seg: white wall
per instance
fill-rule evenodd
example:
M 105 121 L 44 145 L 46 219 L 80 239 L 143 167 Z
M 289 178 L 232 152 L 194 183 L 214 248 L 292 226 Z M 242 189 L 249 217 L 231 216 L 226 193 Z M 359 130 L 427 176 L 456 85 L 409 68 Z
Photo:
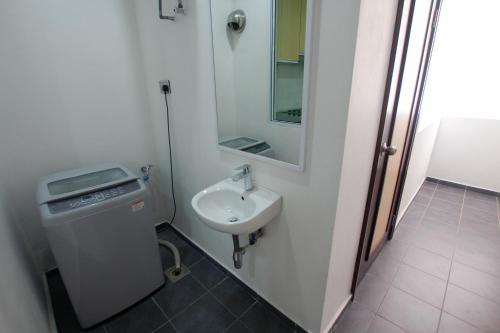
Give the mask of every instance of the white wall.
M 500 140 L 500 120 L 463 118 L 455 117 L 444 117 L 442 121 L 429 169 L 428 174 L 431 177 L 490 190 L 500 192 L 500 158 L 498 151 Z
M 500 5 L 499 1 L 483 0 L 472 1 L 464 0 L 443 1 L 436 39 L 425 97 L 428 101 L 428 107 L 433 109 L 433 112 L 440 112 L 445 116 L 450 116 L 495 119 L 500 119 L 500 103 L 498 97 L 498 77 L 500 77 L 500 45 L 498 41 L 498 33 L 500 29 L 500 23 L 498 16 Z
M 245 136 L 265 141 L 272 146 L 275 152 L 275 158 L 293 164 L 299 164 L 301 131 L 299 126 L 275 123 L 270 121 L 271 117 L 271 79 L 271 1 L 220 0 L 211 2 L 212 12 L 214 44 L 217 92 L 218 124 L 221 137 L 234 135 Z M 244 31 L 240 33 L 228 33 L 226 26 L 227 15 L 235 9 L 242 9 L 247 17 L 247 23 Z
M 25 0 L 0 1 L 0 74 L 0 142 L 4 143 L 1 157 L 5 162 L 0 171 L 0 178 L 5 179 L 5 194 L 11 208 L 19 212 L 18 224 L 22 227 L 42 269 L 52 266 L 52 260 L 40 223 L 35 197 L 35 191 L 38 180 L 43 175 L 63 169 L 110 161 L 121 162 L 137 172 L 139 166 L 149 162 L 155 163 L 150 132 L 149 108 L 143 83 L 144 79 L 138 46 L 132 2 L 121 0 L 104 1 L 94 0 L 79 2 L 56 0 L 45 1 Z
M 14 216 L 17 212 L 12 211 L 4 193 L 0 193 L 0 265 L 1 269 L 0 286 L 0 332 L 49 332 L 50 328 L 47 304 L 45 298 L 43 281 L 40 272 L 36 270 L 32 257 L 19 229 L 19 220 Z
M 433 88 L 426 85 L 422 102 L 418 121 L 417 130 L 413 144 L 411 155 L 398 214 L 397 222 L 399 222 L 427 176 L 427 172 L 438 131 L 441 117 L 441 113 L 434 108 L 430 107 L 427 91 Z M 413 106 L 415 95 L 415 90 L 422 57 L 422 49 L 425 41 L 430 10 L 431 1 L 418 1 L 415 6 L 408 49 L 408 53 L 405 65 L 405 70 L 402 83 L 402 89 L 398 106 L 398 110 L 410 111 Z M 427 77 L 428 80 L 432 80 L 435 65 L 431 60 L 430 71 Z
M 498 2 L 487 0 L 474 1 L 458 0 L 443 2 L 425 90 L 419 123 L 404 190 L 399 218 L 401 218 L 426 176 L 430 176 L 469 185 L 490 189 L 498 189 L 497 177 L 491 177 L 484 174 L 486 170 L 497 172 L 495 154 L 491 154 L 500 141 L 490 129 L 497 128 L 498 121 L 485 119 L 500 119 L 500 104 L 497 97 L 497 79 L 500 75 L 500 46 L 496 41 L 500 25 L 496 15 L 500 7 Z M 462 117 L 471 118 L 470 122 L 458 119 Z M 472 134 L 471 142 L 463 133 Z M 447 124 L 439 127 L 442 117 Z M 480 145 L 478 139 L 490 140 Z M 476 155 L 477 148 L 482 154 L 481 158 Z M 463 24 L 465 16 L 469 24 Z M 464 144 L 458 149 L 458 143 Z M 454 130 L 450 126 L 458 126 Z M 466 163 L 454 164 L 459 161 Z
M 158 151 L 164 155 L 168 152 L 165 139 L 164 109 L 157 85 L 158 79 L 169 78 L 172 82 L 171 109 L 174 176 L 179 212 L 174 225 L 223 264 L 232 269 L 232 242 L 230 236 L 210 230 L 195 215 L 190 204 L 191 198 L 200 190 L 230 175 L 235 167 L 246 162 L 252 163 L 257 184 L 268 187 L 282 194 L 284 201 L 282 215 L 266 227 L 266 235 L 257 246 L 246 251 L 243 269 L 232 271 L 292 319 L 311 332 L 318 332 L 320 327 L 336 206 L 347 116 L 358 11 L 357 2 L 349 0 L 335 1 L 318 1 L 314 20 L 316 29 L 313 51 L 312 95 L 306 166 L 306 171 L 301 173 L 219 151 L 216 147 L 217 141 L 213 60 L 211 52 L 211 27 L 209 2 L 205 0 L 186 1 L 186 15 L 175 22 L 158 21 L 156 2 L 135 1 L 146 72 L 147 86 L 150 91 L 151 110 L 155 128 Z M 162 157 L 161 168 L 168 170 L 167 159 Z
M 45 333 L 50 331 L 48 306 L 45 299 L 43 282 L 41 273 L 35 267 L 34 258 L 30 248 L 26 243 L 23 231 L 20 226 L 20 212 L 13 207 L 11 199 L 5 189 L 6 177 L 2 176 L 0 180 L 0 295 L 0 332 L 36 332 Z M 5 170 L 7 157 L 5 153 L 5 146 L 10 144 L 4 140 L 0 140 L 0 170 Z
M 397 220 L 398 224 L 423 183 L 428 175 L 428 170 L 439 129 L 439 122 L 436 122 L 424 128 L 418 128 L 413 146 L 413 147 L 402 196 Z
M 328 332 L 351 296 L 351 288 L 369 184 L 382 107 L 393 36 L 397 5 L 397 1 L 384 1 L 362 0 L 360 6 L 359 23 L 356 46 L 356 53 L 347 127 L 346 141 L 342 166 L 342 172 L 329 267 L 329 272 L 323 313 L 322 332 Z M 345 19 L 355 21 L 356 17 L 346 17 Z M 354 38 L 350 34 L 355 31 L 349 31 L 349 38 Z

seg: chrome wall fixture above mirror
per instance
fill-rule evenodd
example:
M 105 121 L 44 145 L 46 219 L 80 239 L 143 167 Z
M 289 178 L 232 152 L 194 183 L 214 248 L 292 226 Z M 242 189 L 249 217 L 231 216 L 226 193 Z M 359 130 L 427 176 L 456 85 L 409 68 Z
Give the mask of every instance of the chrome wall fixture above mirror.
M 299 170 L 304 168 L 306 132 L 309 60 L 309 40 L 312 0 L 211 0 L 212 31 L 215 73 L 219 149 L 270 161 Z

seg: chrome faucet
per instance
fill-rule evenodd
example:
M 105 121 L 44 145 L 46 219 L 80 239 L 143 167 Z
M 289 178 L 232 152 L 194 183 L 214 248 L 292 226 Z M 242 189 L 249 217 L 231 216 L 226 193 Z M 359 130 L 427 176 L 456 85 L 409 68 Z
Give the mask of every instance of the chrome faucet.
M 245 164 L 235 169 L 236 170 L 241 170 L 240 172 L 232 176 L 232 180 L 235 182 L 240 181 L 238 180 L 244 179 L 244 183 L 245 191 L 250 191 L 254 189 L 251 172 L 251 167 L 249 164 Z

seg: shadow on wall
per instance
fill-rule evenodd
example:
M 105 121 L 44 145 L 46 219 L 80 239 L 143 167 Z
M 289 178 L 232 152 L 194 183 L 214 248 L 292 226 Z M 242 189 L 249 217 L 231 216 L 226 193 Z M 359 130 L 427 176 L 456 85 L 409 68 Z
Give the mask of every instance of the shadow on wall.
M 0 312 L 1 316 L 0 325 L 0 332 L 49 332 L 48 311 L 42 275 L 41 271 L 35 268 L 35 262 L 20 226 L 19 220 L 14 207 L 5 198 L 4 193 L 0 193 L 0 264 L 2 271 L 0 281 Z

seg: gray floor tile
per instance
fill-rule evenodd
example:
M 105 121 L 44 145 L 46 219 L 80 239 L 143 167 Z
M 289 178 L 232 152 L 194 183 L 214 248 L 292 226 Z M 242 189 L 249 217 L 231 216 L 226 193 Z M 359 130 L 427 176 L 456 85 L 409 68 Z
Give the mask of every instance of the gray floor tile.
M 452 202 L 444 200 L 437 198 L 433 198 L 429 206 L 429 208 L 431 208 L 439 210 L 448 212 L 451 214 L 456 215 L 460 215 L 460 213 L 462 209 L 462 202 Z
M 468 200 L 479 200 L 488 202 L 492 202 L 496 203 L 496 196 L 492 194 L 488 194 L 471 190 L 467 190 L 466 192 L 465 199 Z
M 171 318 L 177 314 L 200 297 L 206 292 L 206 289 L 192 277 L 189 275 L 175 283 L 168 283 L 153 296 L 156 301 L 160 306 L 169 318 Z
M 498 333 L 500 326 L 500 305 L 453 285 L 449 285 L 447 291 L 444 306 L 444 310 L 456 317 L 477 327 L 485 332 Z
M 438 308 L 442 308 L 446 287 L 446 282 L 438 278 L 407 265 L 402 264 L 393 282 L 394 286 L 416 297 L 425 302 Z
M 432 182 L 428 180 L 425 180 L 422 185 L 421 188 L 430 189 L 435 190 L 436 189 L 438 184 L 436 182 Z
M 379 255 L 385 257 L 390 258 L 394 260 L 401 261 L 404 257 L 409 247 L 409 243 L 408 242 L 404 242 L 396 239 L 393 239 L 385 243 L 384 247 Z
M 366 333 L 370 327 L 371 323 L 375 317 L 375 313 L 361 307 L 353 302 L 345 312 L 333 331 L 333 333 Z
M 239 320 L 234 323 L 227 329 L 223 332 L 226 333 L 253 333 Z
M 190 268 L 192 275 L 203 285 L 208 289 L 212 288 L 220 282 L 226 277 L 225 273 L 221 271 L 218 267 L 206 259 L 203 259 L 197 263 Z
M 430 197 L 432 197 L 435 189 L 435 187 L 432 187 L 423 185 L 418 192 L 418 195 Z
M 479 233 L 489 238 L 496 237 L 500 241 L 500 226 L 499 224 L 479 222 L 475 220 L 463 219 L 460 224 L 460 229 L 464 232 L 474 232 Z
M 426 205 L 430 202 L 432 194 L 427 196 L 425 192 L 421 193 L 420 192 L 414 197 L 413 202 L 414 203 L 425 205 Z
M 435 191 L 433 199 L 435 198 L 438 199 L 448 201 L 452 203 L 461 203 L 463 202 L 464 194 L 459 192 L 460 191 L 445 191 L 441 189 L 441 191 L 439 188 Z
M 200 261 L 203 257 L 202 253 L 200 252 L 189 244 L 185 243 L 185 245 L 179 246 L 177 248 L 180 254 L 182 264 L 187 266 L 191 266 L 195 264 Z M 175 263 L 173 254 L 170 250 L 160 245 L 160 254 L 162 262 L 162 265 L 164 269 L 174 266 Z
M 410 212 L 417 212 L 424 213 L 427 208 L 428 204 L 421 203 L 415 202 L 411 202 L 411 203 L 408 207 L 407 211 Z
M 405 333 L 405 331 L 392 323 L 383 318 L 379 316 L 376 316 L 372 322 L 369 329 L 368 328 L 368 333 Z
M 422 222 L 422 230 L 425 232 L 429 232 L 436 235 L 442 235 L 446 236 L 455 237 L 459 229 L 459 225 L 458 223 L 454 224 L 450 224 L 442 223 L 438 221 L 432 221 L 426 220 Z
M 222 302 L 229 310 L 232 313 L 236 316 L 240 316 L 253 305 L 256 301 L 242 286 L 231 278 L 228 278 L 220 284 L 215 287 L 211 292 L 214 296 Z
M 250 309 L 252 305 L 257 304 L 256 296 L 243 287 L 232 278 L 224 278 L 227 272 L 222 274 L 218 268 L 206 259 L 202 253 L 172 231 L 168 230 L 160 233 L 159 238 L 170 241 L 179 248 L 184 263 L 190 265 L 191 274 L 174 284 L 168 282 L 150 298 L 132 307 L 101 325 L 89 330 L 84 330 L 80 328 L 60 275 L 56 272 L 52 274 L 47 274 L 49 286 L 59 332 L 72 333 L 93 332 L 97 333 L 132 332 L 136 333 L 145 332 L 149 333 L 210 332 L 226 332 L 256 333 L 250 330 L 241 322 L 235 322 L 237 317 L 232 311 L 241 314 Z M 261 315 L 258 328 L 262 327 L 264 333 L 268 327 L 273 332 L 284 326 L 283 332 L 305 332 L 278 310 L 261 306 L 266 311 L 261 311 L 260 305 L 251 315 Z M 173 257 L 169 250 L 161 246 L 162 264 L 166 267 L 173 265 Z M 217 289 L 218 285 L 224 288 Z M 209 292 L 208 287 L 213 287 Z M 175 320 L 177 327 L 173 324 Z
M 455 333 L 468 332 L 475 333 L 500 331 L 500 290 L 500 246 L 499 199 L 475 193 L 459 188 L 425 182 L 419 195 L 398 225 L 393 242 L 388 242 L 357 291 L 354 308 L 347 312 L 341 319 L 336 332 L 367 332 L 366 323 L 370 322 L 370 332 L 436 332 L 440 318 L 439 333 Z M 383 300 L 378 309 L 377 317 L 373 317 L 372 311 L 376 309 L 381 297 Z M 389 280 L 392 285 L 383 298 Z M 442 306 L 452 314 L 438 310 Z M 425 196 L 431 198 L 427 208 Z M 402 262 L 396 269 L 396 262 Z M 391 280 L 395 271 L 397 276 Z M 451 280 L 446 288 L 449 276 Z M 452 271 L 452 258 L 454 262 Z
M 372 265 L 369 270 L 372 275 L 377 277 L 389 283 L 393 280 L 394 276 L 395 276 L 399 266 L 399 261 L 388 257 L 379 256 Z
M 477 270 L 459 263 L 455 261 L 452 266 L 449 282 L 455 285 L 472 292 L 478 295 L 489 299 L 499 304 L 500 304 L 500 278 Z
M 479 197 L 470 197 L 467 193 L 464 201 L 464 205 L 467 206 L 471 206 L 481 210 L 496 210 L 497 206 L 496 197 L 479 194 L 481 196 Z
M 378 313 L 381 316 L 409 332 L 416 333 L 424 333 L 435 332 L 437 331 L 440 315 L 440 310 L 404 292 L 394 288 L 391 288 L 385 298 Z
M 240 320 L 253 332 L 272 333 L 292 333 L 295 329 L 295 327 L 289 325 L 260 303 L 256 303 L 244 314 Z
M 418 227 L 411 225 L 405 224 L 402 220 L 397 226 L 393 239 L 395 239 L 406 242 L 410 242 L 414 239 L 417 234 L 418 230 Z
M 409 265 L 419 269 L 427 273 L 446 281 L 448 277 L 450 270 L 451 264 L 451 260 L 426 250 L 411 246 L 408 251 L 403 261 L 405 263 Z
M 465 188 L 460 187 L 456 186 L 452 186 L 445 184 L 438 184 L 437 189 L 436 187 L 436 192 L 441 192 L 465 196 Z
M 500 245 L 499 238 L 496 234 L 490 235 L 486 234 L 482 231 L 469 228 L 459 229 L 457 247 L 462 245 L 478 249 L 486 253 L 496 256 L 500 256 Z
M 182 263 L 190 267 L 197 263 L 199 261 L 203 258 L 203 254 L 197 249 L 190 245 L 178 248 L 182 261 Z
M 499 222 L 498 214 L 496 210 L 495 209 L 489 210 L 482 210 L 478 209 L 475 207 L 468 206 L 464 206 L 462 214 L 462 219 L 465 219 L 474 221 L 487 223 L 498 224 Z
M 181 333 L 195 333 L 199 332 L 210 333 L 218 333 L 222 332 L 230 326 L 237 318 L 230 313 L 210 294 L 206 294 L 173 318 L 172 322 L 177 331 Z
M 357 289 L 355 295 L 354 301 L 362 307 L 372 311 L 376 313 L 390 286 L 389 283 L 379 278 L 368 273 L 363 280 Z
M 295 332 L 293 333 L 308 333 L 307 331 L 298 325 L 296 323 L 295 328 Z
M 165 240 L 171 242 L 174 246 L 179 247 L 186 246 L 187 242 L 177 235 L 171 228 L 168 228 L 158 233 L 158 239 Z
M 416 228 L 416 227 L 420 226 L 424 213 L 422 212 L 406 212 L 402 218 L 399 225 L 403 225 L 412 227 Z
M 165 324 L 159 328 L 153 331 L 152 333 L 177 333 L 177 332 L 174 328 L 170 323 L 167 323 Z
M 401 223 L 411 226 L 416 227 L 419 225 L 427 207 L 427 205 L 415 203 L 412 203 L 408 208 L 402 218 Z
M 418 247 L 425 249 L 429 251 L 451 259 L 453 256 L 456 241 L 454 236 L 448 236 L 436 233 L 425 229 L 421 229 L 417 235 L 413 239 L 413 243 Z
M 482 333 L 480 330 L 467 323 L 462 321 L 455 317 L 444 312 L 443 311 L 440 323 L 438 333 Z
M 167 319 L 158 307 L 151 299 L 148 299 L 133 307 L 104 325 L 109 333 L 149 333 L 158 328 L 167 322 Z
M 460 219 L 460 212 L 456 213 L 456 214 L 445 211 L 431 207 L 429 207 L 429 208 L 426 212 L 422 220 L 423 223 L 427 222 L 430 223 L 439 223 L 456 225 L 459 223 Z
M 454 258 L 454 261 L 461 263 L 474 268 L 480 271 L 494 275 L 500 278 L 500 259 L 496 256 L 487 251 L 482 250 L 471 246 L 466 245 L 462 245 L 457 247 Z

